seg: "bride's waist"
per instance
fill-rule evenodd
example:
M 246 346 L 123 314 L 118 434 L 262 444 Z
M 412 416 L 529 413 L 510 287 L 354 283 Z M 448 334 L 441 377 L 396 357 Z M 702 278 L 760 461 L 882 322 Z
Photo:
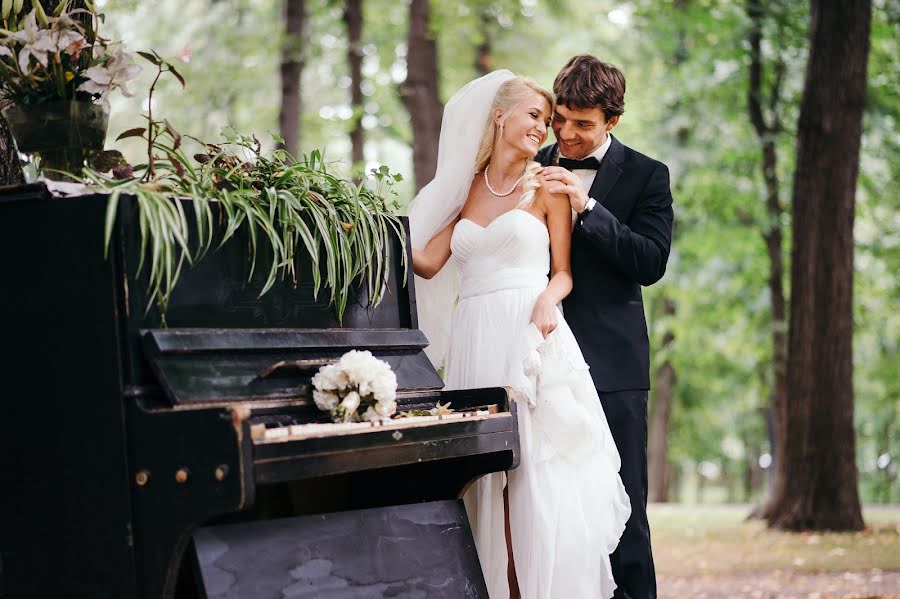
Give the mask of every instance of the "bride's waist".
M 497 271 L 476 275 L 462 276 L 460 280 L 460 299 L 465 299 L 471 297 L 504 290 L 523 289 L 544 289 L 548 282 L 547 273 L 542 273 L 533 269 L 503 269 Z

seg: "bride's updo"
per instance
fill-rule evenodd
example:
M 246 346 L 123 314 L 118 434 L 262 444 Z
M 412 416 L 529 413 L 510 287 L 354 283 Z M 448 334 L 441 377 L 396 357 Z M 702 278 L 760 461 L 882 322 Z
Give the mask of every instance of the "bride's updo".
M 549 102 L 551 113 L 554 108 L 555 102 L 553 94 L 530 77 L 516 76 L 501 84 L 493 100 L 476 157 L 475 172 L 481 172 L 490 162 L 496 137 L 509 111 L 513 109 L 521 103 L 532 93 L 538 93 Z M 541 166 L 536 162 L 532 161 L 527 164 L 523 185 L 524 192 L 532 191 L 538 187 L 536 174 Z M 499 128 L 494 120 L 494 115 L 497 110 L 504 114 Z

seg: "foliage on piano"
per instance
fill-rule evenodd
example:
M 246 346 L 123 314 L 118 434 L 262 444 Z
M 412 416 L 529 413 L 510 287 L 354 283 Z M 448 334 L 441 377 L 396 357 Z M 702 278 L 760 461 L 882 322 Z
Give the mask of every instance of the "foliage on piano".
M 395 211 L 399 206 L 392 185 L 401 178 L 382 165 L 359 183 L 340 177 L 317 149 L 298 159 L 281 149 L 264 156 L 258 138 L 239 134 L 229 127 L 223 130 L 223 143 L 201 143 L 202 152 L 189 159 L 181 145 L 184 138 L 166 121 L 151 121 L 149 128 L 136 128 L 123 133 L 121 137 L 149 137 L 147 161 L 121 180 L 112 164 L 124 160 L 116 149 L 101 154 L 116 156 L 92 161 L 109 163 L 84 170 L 96 188 L 110 191 L 105 224 L 105 244 L 109 245 L 117 218 L 119 198 L 125 197 L 137 212 L 138 229 L 132 232 L 140 238 L 139 268 L 146 263 L 149 274 L 147 289 L 165 319 L 169 301 L 183 268 L 203 260 L 212 248 L 233 242 L 236 231 L 243 229 L 251 279 L 257 266 L 266 273 L 259 294 L 263 295 L 280 279 L 289 279 L 296 285 L 304 261 L 317 266 L 301 273 L 311 277 L 315 294 L 326 293 L 340 324 L 353 281 L 365 281 L 370 302 L 376 307 L 384 297 L 388 264 L 384 259 L 392 236 L 403 244 L 406 236 Z M 156 157 L 156 150 L 165 151 L 168 161 Z

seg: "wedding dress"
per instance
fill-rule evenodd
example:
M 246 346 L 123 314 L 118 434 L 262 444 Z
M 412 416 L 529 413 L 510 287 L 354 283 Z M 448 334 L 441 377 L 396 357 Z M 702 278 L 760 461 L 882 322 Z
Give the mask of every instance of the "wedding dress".
M 619 475 L 620 459 L 592 380 L 571 330 L 559 312 L 557 328 L 544 339 L 529 319 L 536 300 L 547 285 L 550 268 L 549 234 L 545 224 L 528 211 L 516 207 L 483 226 L 463 218 L 456 223 L 451 240 L 452 258 L 459 273 L 459 303 L 452 318 L 445 380 L 447 389 L 507 386 L 516 389 L 521 458 L 518 469 L 479 478 L 464 497 L 491 599 L 509 598 L 504 520 L 503 488 L 507 481 L 512 545 L 518 583 L 524 599 L 570 599 L 611 597 L 615 588 L 608 556 L 616 547 L 630 513 L 630 503 Z
M 464 218 L 456 222 L 451 239 L 452 257 L 434 278 L 415 277 L 419 325 L 430 341 L 427 351 L 436 367 L 445 366 L 446 389 L 507 386 L 516 390 L 521 464 L 513 471 L 480 477 L 464 496 L 490 598 L 509 598 L 503 492 L 508 483 L 510 529 L 517 580 L 524 599 L 591 599 L 611 597 L 615 587 L 608 556 L 615 549 L 630 513 L 630 503 L 618 473 L 621 463 L 590 374 L 573 335 L 560 312 L 557 328 L 544 339 L 530 320 L 535 301 L 547 285 L 550 268 L 550 236 L 544 223 L 526 210 L 535 190 L 530 186 L 515 208 L 483 226 Z M 409 213 L 412 248 L 420 250 L 461 213 L 469 193 L 480 143 L 497 89 L 515 75 L 500 69 L 467 83 L 448 100 L 443 113 L 436 174 L 411 203 Z M 451 320 L 447 318 L 459 298 Z

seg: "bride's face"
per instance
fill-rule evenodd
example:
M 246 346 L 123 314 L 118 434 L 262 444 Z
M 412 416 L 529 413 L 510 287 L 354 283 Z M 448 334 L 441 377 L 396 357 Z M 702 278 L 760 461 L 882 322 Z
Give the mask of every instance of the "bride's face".
M 511 109 L 503 121 L 503 115 L 499 115 L 498 124 L 502 121 L 502 132 L 498 141 L 498 145 L 506 145 L 530 157 L 535 155 L 547 138 L 551 112 L 551 107 L 545 98 L 537 92 L 532 92 L 527 98 Z

